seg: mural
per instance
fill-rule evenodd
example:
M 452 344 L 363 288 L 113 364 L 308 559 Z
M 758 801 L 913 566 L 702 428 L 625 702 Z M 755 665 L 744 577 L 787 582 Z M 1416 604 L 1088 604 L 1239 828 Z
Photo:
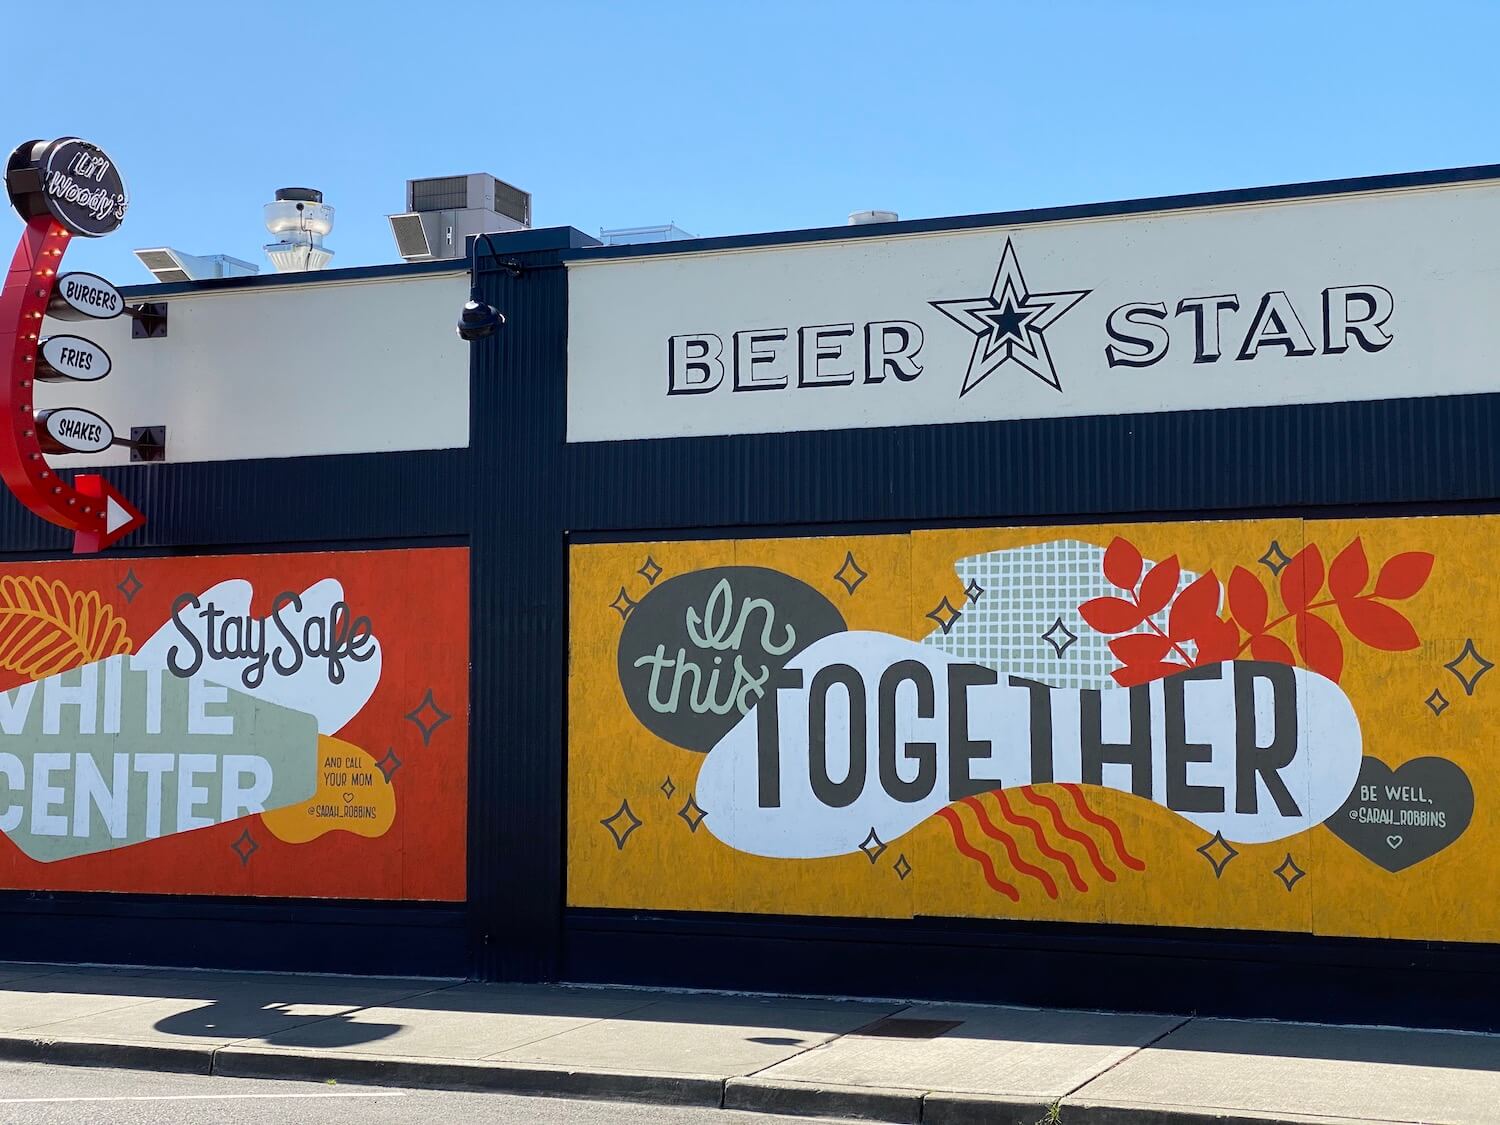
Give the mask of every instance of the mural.
M 462 899 L 465 894 L 465 815 L 467 756 L 467 551 L 438 550 L 0 564 L 0 888 L 395 899 Z
M 909 535 L 583 546 L 572 548 L 568 900 L 573 906 L 879 917 L 976 916 L 1476 941 L 1500 941 L 1500 906 L 1471 893 L 1489 874 L 1500 841 L 1491 732 L 1500 718 L 1500 679 L 1486 679 L 1500 645 L 1500 580 L 1481 562 L 1500 550 L 1500 517 L 1362 521 L 1253 521 L 917 532 Z

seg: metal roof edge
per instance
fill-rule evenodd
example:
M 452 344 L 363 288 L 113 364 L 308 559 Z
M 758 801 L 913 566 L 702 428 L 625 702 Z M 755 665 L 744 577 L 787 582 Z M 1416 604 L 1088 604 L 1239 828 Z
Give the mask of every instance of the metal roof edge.
M 440 261 L 415 263 L 405 262 L 304 272 L 259 274 L 246 276 L 163 283 L 149 283 L 119 287 L 119 292 L 128 299 L 150 299 L 187 294 L 216 293 L 238 290 L 323 283 L 334 284 L 358 281 L 449 273 L 457 274 L 468 273 L 468 263 L 464 258 Z
M 852 226 L 847 225 L 702 238 L 659 243 L 584 248 L 565 252 L 564 261 L 581 264 L 601 260 L 659 256 L 931 233 L 1165 212 L 1212 207 L 1289 201 L 1341 195 L 1458 185 L 1500 179 L 1500 164 L 1483 165 L 1175 195 Z

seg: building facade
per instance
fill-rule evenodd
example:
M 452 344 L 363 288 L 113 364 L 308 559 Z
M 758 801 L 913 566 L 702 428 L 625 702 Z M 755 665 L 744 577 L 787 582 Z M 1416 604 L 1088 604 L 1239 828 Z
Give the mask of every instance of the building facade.
M 105 470 L 151 523 L 99 559 L 64 561 L 61 540 L 13 504 L 1 508 L 0 655 L 8 757 L 0 956 L 908 996 L 1492 1027 L 1500 912 L 1483 892 L 1498 820 L 1489 743 L 1500 608 L 1483 543 L 1500 536 L 1492 347 L 1495 169 L 1471 170 L 968 218 L 609 248 L 569 228 L 497 236 L 473 259 L 474 285 L 508 320 L 497 336 L 463 345 L 451 329 L 471 277 L 445 264 L 145 287 L 127 295 L 169 305 L 165 338 L 109 340 L 116 425 L 166 425 L 167 461 Z

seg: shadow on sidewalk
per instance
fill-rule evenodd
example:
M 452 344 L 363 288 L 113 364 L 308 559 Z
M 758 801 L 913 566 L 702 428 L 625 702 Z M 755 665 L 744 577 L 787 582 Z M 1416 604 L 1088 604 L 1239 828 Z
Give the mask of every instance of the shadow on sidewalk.
M 666 1029 L 718 1029 L 737 1041 L 766 1048 L 803 1049 L 838 1037 L 856 1047 L 860 1041 L 898 1043 L 903 1054 L 958 1041 L 1135 1049 L 1329 1060 L 1500 1073 L 1500 1036 L 1471 1033 L 1001 1007 L 713 993 L 685 993 L 614 987 L 484 984 L 415 979 L 278 976 L 263 974 L 0 965 L 0 1032 L 43 1027 L 60 1036 L 91 1034 L 96 1018 L 117 1026 L 107 1034 L 127 1038 L 138 1032 L 223 1041 L 260 1039 L 278 1047 L 349 1048 L 432 1029 L 502 1050 L 509 1044 L 564 1041 L 617 1027 L 630 1037 Z M 25 1021 L 28 994 L 38 1009 L 68 1010 L 67 1016 Z M 180 1008 L 163 1015 L 161 1004 Z
M 154 1029 L 164 1034 L 221 1039 L 275 1038 L 279 1046 L 350 1047 L 371 1043 L 391 1036 L 404 1029 L 402 1024 L 358 1022 L 347 1013 L 313 1017 L 290 1010 L 291 1006 L 274 1002 L 262 1003 L 252 998 L 214 999 L 204 1006 L 166 1016 L 153 1024 Z M 278 1013 L 285 1023 L 279 1027 L 275 1021 Z M 310 1038 L 313 1028 L 317 1028 L 315 1038 Z

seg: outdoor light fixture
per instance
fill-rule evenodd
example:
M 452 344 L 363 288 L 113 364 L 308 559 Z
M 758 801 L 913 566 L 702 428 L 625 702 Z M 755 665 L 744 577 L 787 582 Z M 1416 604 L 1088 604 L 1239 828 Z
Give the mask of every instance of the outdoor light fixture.
M 490 337 L 505 324 L 505 316 L 482 299 L 479 290 L 478 242 L 483 239 L 493 256 L 494 248 L 488 233 L 476 235 L 471 263 L 471 276 L 472 280 L 470 298 L 464 305 L 456 327 L 459 336 L 463 341 L 472 342 Z M 495 263 L 495 268 L 507 273 L 510 277 L 520 277 L 525 268 L 518 262 L 511 260 L 502 260 Z
M 494 334 L 505 322 L 505 317 L 491 305 L 480 300 L 477 287 L 471 291 L 470 299 L 463 307 L 457 326 L 457 333 L 461 339 L 471 342 L 486 338 Z

